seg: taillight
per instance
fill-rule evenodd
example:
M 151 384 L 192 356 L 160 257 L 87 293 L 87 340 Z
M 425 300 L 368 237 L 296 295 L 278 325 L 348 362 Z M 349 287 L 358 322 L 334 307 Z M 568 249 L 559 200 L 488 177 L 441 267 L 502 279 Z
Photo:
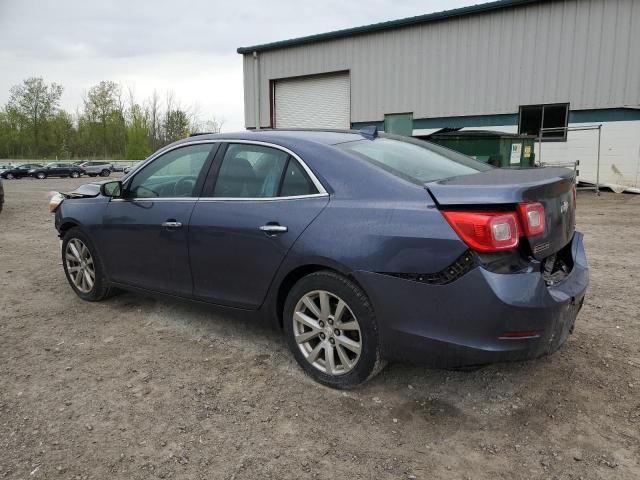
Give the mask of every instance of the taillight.
M 530 203 L 521 203 L 517 205 L 525 235 L 528 237 L 536 236 L 545 232 L 545 212 L 544 207 L 541 203 L 535 202 Z
M 484 252 L 492 252 L 512 249 L 518 247 L 519 235 L 518 220 L 514 212 L 488 212 L 442 211 L 444 216 L 454 230 L 467 245 L 474 250 Z

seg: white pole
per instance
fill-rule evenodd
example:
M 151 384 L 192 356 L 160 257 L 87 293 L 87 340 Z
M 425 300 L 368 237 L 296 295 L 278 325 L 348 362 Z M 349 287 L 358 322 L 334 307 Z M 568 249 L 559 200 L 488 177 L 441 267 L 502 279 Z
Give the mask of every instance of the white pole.
M 601 124 L 599 125 L 598 126 L 598 137 L 597 158 L 597 162 L 596 183 L 596 194 L 600 196 L 599 188 L 600 166 L 601 144 L 601 132 L 602 124 Z
M 259 63 L 257 50 L 253 52 L 254 64 L 254 115 L 255 127 L 258 131 L 260 128 L 260 84 Z

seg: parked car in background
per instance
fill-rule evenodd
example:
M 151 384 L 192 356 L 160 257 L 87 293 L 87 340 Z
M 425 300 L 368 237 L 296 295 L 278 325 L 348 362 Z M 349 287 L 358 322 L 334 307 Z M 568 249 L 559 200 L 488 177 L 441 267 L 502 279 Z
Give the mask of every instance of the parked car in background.
M 43 165 L 34 163 L 30 163 L 21 165 L 17 166 L 14 166 L 0 173 L 0 177 L 6 179 L 18 179 L 30 176 L 30 172 L 32 169 L 43 168 Z
M 557 351 L 571 333 L 589 282 L 582 234 L 575 230 L 575 189 L 573 171 L 560 168 L 498 169 L 443 147 L 410 138 L 351 131 L 262 131 L 192 137 L 165 147 L 121 181 L 88 184 L 69 194 L 56 196 L 50 204 L 60 238 L 63 267 L 71 288 L 85 301 L 100 301 L 118 288 L 165 294 L 209 303 L 269 319 L 282 328 L 294 357 L 305 371 L 317 381 L 333 387 L 350 387 L 368 380 L 384 366 L 385 360 L 414 361 L 440 367 L 464 367 L 500 361 L 530 359 Z
M 4 191 L 3 182 L 1 178 L 0 180 L 0 213 L 1 213 L 3 209 L 4 199 Z
M 113 164 L 109 162 L 101 161 L 88 161 L 80 164 L 79 167 L 84 175 L 87 175 L 91 177 L 101 176 L 104 177 L 108 177 L 114 169 Z
M 123 171 L 124 174 L 127 174 L 138 166 L 138 165 L 143 162 L 137 162 L 130 166 L 124 168 Z
M 10 169 L 14 167 L 13 166 L 9 164 L 0 164 L 0 174 L 5 171 Z
M 39 167 L 29 170 L 29 175 L 38 179 L 44 179 L 48 177 L 67 177 L 78 178 L 82 173 L 81 169 L 71 163 L 61 163 L 53 162 L 55 163 L 50 163 L 43 167 Z

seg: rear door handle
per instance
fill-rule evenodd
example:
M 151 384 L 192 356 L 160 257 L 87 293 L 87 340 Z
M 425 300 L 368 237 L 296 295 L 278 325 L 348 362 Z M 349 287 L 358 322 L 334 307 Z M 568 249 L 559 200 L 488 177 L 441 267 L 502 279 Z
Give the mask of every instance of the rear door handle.
M 181 222 L 173 221 L 168 221 L 164 222 L 160 225 L 164 228 L 171 228 L 178 229 L 182 227 L 182 223 Z
M 260 230 L 268 234 L 284 233 L 288 231 L 288 227 L 275 224 L 268 224 L 259 227 Z

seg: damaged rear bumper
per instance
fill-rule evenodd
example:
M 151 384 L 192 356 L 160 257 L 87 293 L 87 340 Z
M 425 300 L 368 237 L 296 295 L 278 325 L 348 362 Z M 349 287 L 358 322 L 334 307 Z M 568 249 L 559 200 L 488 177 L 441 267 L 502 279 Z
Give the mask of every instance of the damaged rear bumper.
M 546 284 L 540 272 L 500 274 L 477 267 L 450 284 L 444 285 L 431 285 L 382 274 L 359 271 L 354 274 L 374 304 L 384 356 L 392 360 L 416 362 L 438 367 L 457 367 L 534 358 L 556 351 L 564 342 L 573 329 L 577 315 L 583 303 L 589 277 L 582 233 L 576 232 L 571 242 L 572 270 L 561 282 L 551 286 Z

